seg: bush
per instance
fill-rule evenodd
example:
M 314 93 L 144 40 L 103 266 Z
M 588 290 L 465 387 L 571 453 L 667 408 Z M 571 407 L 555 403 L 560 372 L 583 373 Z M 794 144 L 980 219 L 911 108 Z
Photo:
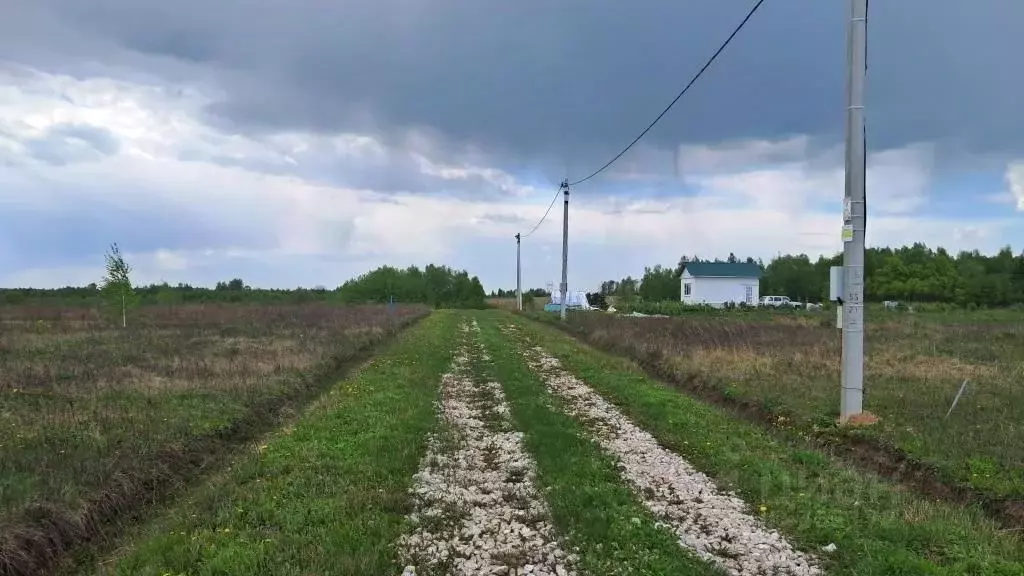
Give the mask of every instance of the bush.
M 588 302 L 591 307 L 597 308 L 601 310 L 608 310 L 608 304 L 606 299 L 604 295 L 600 293 L 587 293 L 586 296 Z

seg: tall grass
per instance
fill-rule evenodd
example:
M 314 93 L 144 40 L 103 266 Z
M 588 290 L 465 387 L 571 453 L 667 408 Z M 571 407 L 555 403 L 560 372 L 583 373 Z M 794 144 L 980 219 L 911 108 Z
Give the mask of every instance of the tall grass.
M 948 480 L 998 497 L 1021 500 L 1024 496 L 1024 411 L 1024 323 L 996 320 L 987 314 L 974 323 L 958 317 L 955 322 L 945 322 L 930 314 L 879 314 L 868 324 L 865 384 L 866 408 L 882 418 L 880 424 L 866 433 L 935 467 Z M 755 317 L 711 318 L 626 318 L 597 313 L 572 314 L 569 329 L 581 334 L 589 342 L 636 359 L 679 382 L 750 403 L 809 428 L 831 426 L 838 413 L 841 341 L 830 314 L 779 314 L 766 321 Z M 968 392 L 948 419 L 946 413 L 962 381 L 968 380 Z
M 314 304 L 290 306 L 218 305 L 143 308 L 128 329 L 111 326 L 87 310 L 0 309 L 0 536 L 0 567 L 35 537 L 70 542 L 87 538 L 101 524 L 133 511 L 140 503 L 157 498 L 168 484 L 179 483 L 208 465 L 230 444 L 249 438 L 316 393 L 328 375 L 427 310 L 416 306 L 370 306 L 348 307 Z M 49 529 L 68 534 L 45 534 Z

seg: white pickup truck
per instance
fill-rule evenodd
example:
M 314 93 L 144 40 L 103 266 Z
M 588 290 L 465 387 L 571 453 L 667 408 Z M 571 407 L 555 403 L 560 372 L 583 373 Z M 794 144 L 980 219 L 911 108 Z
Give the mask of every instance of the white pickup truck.
M 762 296 L 759 302 L 759 306 L 765 307 L 786 308 L 801 308 L 803 307 L 802 303 L 791 301 L 789 297 L 785 296 Z

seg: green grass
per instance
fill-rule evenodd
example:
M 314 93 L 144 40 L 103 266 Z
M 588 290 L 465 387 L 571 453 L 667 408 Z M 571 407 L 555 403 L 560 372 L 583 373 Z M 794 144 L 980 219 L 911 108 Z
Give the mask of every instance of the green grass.
M 622 409 L 634 422 L 654 435 L 665 446 L 681 454 L 695 466 L 715 478 L 721 487 L 733 489 L 750 504 L 766 507 L 765 520 L 791 538 L 797 546 L 811 551 L 833 542 L 839 548 L 832 554 L 819 553 L 831 574 L 864 576 L 900 574 L 1005 576 L 1024 574 L 1024 546 L 1012 533 L 1002 532 L 978 510 L 961 508 L 927 500 L 870 475 L 855 472 L 799 443 L 784 444 L 756 425 L 743 422 L 714 407 L 692 399 L 645 377 L 633 363 L 583 346 L 550 327 L 496 312 L 495 318 L 519 324 L 523 332 L 563 361 L 564 366 Z
M 584 432 L 580 424 L 557 409 L 557 400 L 547 393 L 544 385 L 525 365 L 522 358 L 499 331 L 495 321 L 506 316 L 487 313 L 474 314 L 481 326 L 481 338 L 493 361 L 488 364 L 478 363 L 476 369 L 501 382 L 509 402 L 514 422 L 525 435 L 525 446 L 537 462 L 539 484 L 550 489 L 545 491 L 556 528 L 567 537 L 568 545 L 575 548 L 585 573 L 599 575 L 627 574 L 648 575 L 675 574 L 697 575 L 722 573 L 683 549 L 670 531 L 654 527 L 654 519 L 621 481 L 614 463 Z
M 91 569 L 100 574 L 220 576 L 227 575 L 387 574 L 396 571 L 394 542 L 403 529 L 408 489 L 425 447 L 425 437 L 435 424 L 433 405 L 440 376 L 450 364 L 456 332 L 456 316 L 440 311 L 400 336 L 398 341 L 356 375 L 332 388 L 295 426 L 276 433 L 256 454 L 241 459 L 226 473 L 211 480 L 150 525 L 118 554 Z

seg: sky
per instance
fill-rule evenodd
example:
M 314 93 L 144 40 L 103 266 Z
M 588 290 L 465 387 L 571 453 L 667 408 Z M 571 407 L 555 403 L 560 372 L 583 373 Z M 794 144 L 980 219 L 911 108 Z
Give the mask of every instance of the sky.
M 749 10 L 753 0 L 569 0 L 551 1 L 355 0 L 4 0 L 0 22 L 0 287 L 84 285 L 102 278 L 103 253 L 116 241 L 135 269 L 135 281 L 206 284 L 237 277 L 261 287 L 334 286 L 380 265 L 447 264 L 479 276 L 487 290 L 515 287 L 515 234 L 529 232 L 543 215 L 563 178 L 580 179 L 614 156 L 669 102 Z M 645 265 L 674 265 L 681 255 L 772 257 L 781 253 L 832 254 L 841 250 L 844 149 L 847 1 L 767 0 L 709 71 L 641 142 L 603 174 L 570 190 L 569 289 L 596 289 L 602 280 L 641 275 Z M 1024 77 L 1018 67 L 1024 4 L 1015 0 L 934 1 L 902 0 L 871 5 L 866 103 L 868 158 L 868 246 L 896 246 L 919 241 L 953 250 L 1024 248 Z M 524 286 L 543 287 L 560 279 L 561 209 L 561 202 L 522 245 Z

